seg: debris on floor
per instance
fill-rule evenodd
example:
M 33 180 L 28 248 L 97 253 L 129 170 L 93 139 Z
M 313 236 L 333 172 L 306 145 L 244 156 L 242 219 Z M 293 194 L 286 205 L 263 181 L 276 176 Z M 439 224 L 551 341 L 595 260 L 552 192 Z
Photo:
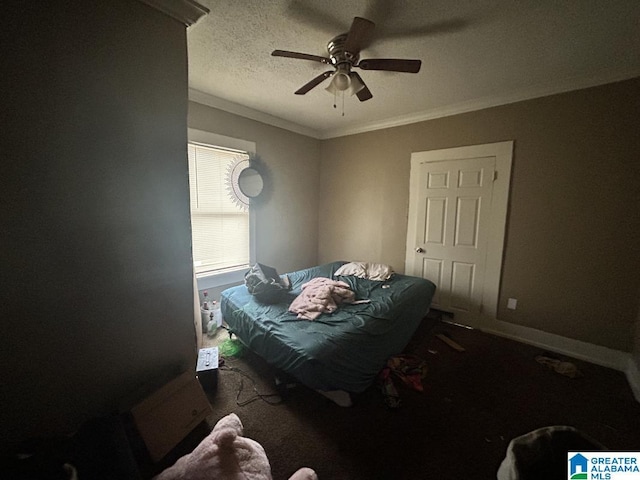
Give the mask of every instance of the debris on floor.
M 395 409 L 400 407 L 401 402 L 399 394 L 391 378 L 391 373 L 389 369 L 385 368 L 379 373 L 378 378 L 378 385 L 383 395 L 385 404 L 388 408 Z
M 422 392 L 423 388 L 421 380 L 426 377 L 427 371 L 427 363 L 421 358 L 414 355 L 401 354 L 392 357 L 388 360 L 387 365 L 393 375 L 399 379 L 404 383 L 413 389 Z
M 378 376 L 378 384 L 383 394 L 386 405 L 390 408 L 398 408 L 400 405 L 400 397 L 391 377 L 395 377 L 414 390 L 421 392 L 423 391 L 422 379 L 426 377 L 427 371 L 427 363 L 421 358 L 415 355 L 401 354 L 390 357 L 385 367 L 380 372 Z
M 219 352 L 222 357 L 240 357 L 244 352 L 244 347 L 242 343 L 236 339 L 225 339 L 219 346 Z
M 579 370 L 576 365 L 570 362 L 563 361 L 559 359 L 543 355 L 539 355 L 535 357 L 535 361 L 560 374 L 566 376 L 570 378 L 576 378 L 584 376 Z
M 441 340 L 450 347 L 459 352 L 463 352 L 466 351 L 465 348 L 453 340 L 446 334 L 442 333 L 444 334 L 436 334 L 435 336 Z

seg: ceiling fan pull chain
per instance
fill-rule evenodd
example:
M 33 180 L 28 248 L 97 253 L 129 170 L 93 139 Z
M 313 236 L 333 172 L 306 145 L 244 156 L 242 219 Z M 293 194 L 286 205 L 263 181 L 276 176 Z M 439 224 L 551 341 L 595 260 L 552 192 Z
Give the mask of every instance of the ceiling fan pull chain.
M 334 109 L 337 108 L 337 93 L 338 92 L 334 91 L 334 98 L 333 107 Z
M 344 98 L 345 98 L 344 91 L 340 92 L 342 93 L 342 115 L 340 116 L 344 117 L 345 113 L 344 115 L 344 107 L 345 103 Z

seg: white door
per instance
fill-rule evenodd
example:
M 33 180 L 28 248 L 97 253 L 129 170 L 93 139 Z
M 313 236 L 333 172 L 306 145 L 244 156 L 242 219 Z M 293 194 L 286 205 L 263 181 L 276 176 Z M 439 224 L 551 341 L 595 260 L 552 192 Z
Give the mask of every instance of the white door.
M 433 307 L 453 313 L 456 322 L 478 327 L 485 296 L 485 280 L 492 235 L 492 212 L 494 184 L 498 177 L 496 155 L 487 155 L 486 146 L 478 146 L 477 151 L 472 147 L 433 152 L 422 152 L 412 155 L 412 188 L 407 242 L 406 269 L 407 273 L 429 279 L 437 285 L 437 291 L 432 303 Z M 495 265 L 488 270 L 495 271 Z

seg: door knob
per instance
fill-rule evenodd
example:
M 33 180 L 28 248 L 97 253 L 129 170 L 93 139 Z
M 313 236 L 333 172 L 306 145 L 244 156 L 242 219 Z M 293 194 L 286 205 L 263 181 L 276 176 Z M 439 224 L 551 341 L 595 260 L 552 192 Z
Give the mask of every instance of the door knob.
M 418 253 L 425 253 L 425 250 L 421 247 L 417 247 L 415 251 Z

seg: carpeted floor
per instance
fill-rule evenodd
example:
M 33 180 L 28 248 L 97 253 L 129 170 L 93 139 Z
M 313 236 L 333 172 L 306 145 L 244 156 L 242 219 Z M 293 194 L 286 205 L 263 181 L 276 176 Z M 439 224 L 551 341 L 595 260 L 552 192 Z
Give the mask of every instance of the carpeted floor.
M 226 366 L 233 370 L 220 370 L 218 390 L 209 395 L 214 411 L 208 420 L 211 425 L 230 412 L 237 413 L 245 426 L 245 435 L 261 443 L 270 459 L 274 480 L 287 479 L 298 467 L 307 466 L 315 469 L 321 480 L 370 479 L 493 479 L 510 439 L 540 427 L 554 425 L 571 425 L 588 434 L 612 450 L 640 450 L 640 404 L 635 401 L 623 373 L 572 359 L 583 375 L 576 379 L 559 374 L 535 361 L 535 357 L 543 353 L 539 348 L 432 320 L 424 322 L 405 351 L 422 356 L 429 364 L 422 394 L 399 385 L 402 404 L 396 411 L 386 408 L 380 391 L 374 386 L 356 398 L 353 408 L 341 408 L 315 392 L 301 386 L 290 389 L 284 403 L 272 405 L 260 399 L 239 407 L 254 395 L 252 380 L 260 393 L 275 393 L 273 378 L 276 372 L 254 353 L 246 352 L 241 358 L 226 358 Z M 446 333 L 465 348 L 465 352 L 457 352 L 436 337 L 436 333 Z M 209 344 L 216 344 L 227 338 L 221 331 Z

